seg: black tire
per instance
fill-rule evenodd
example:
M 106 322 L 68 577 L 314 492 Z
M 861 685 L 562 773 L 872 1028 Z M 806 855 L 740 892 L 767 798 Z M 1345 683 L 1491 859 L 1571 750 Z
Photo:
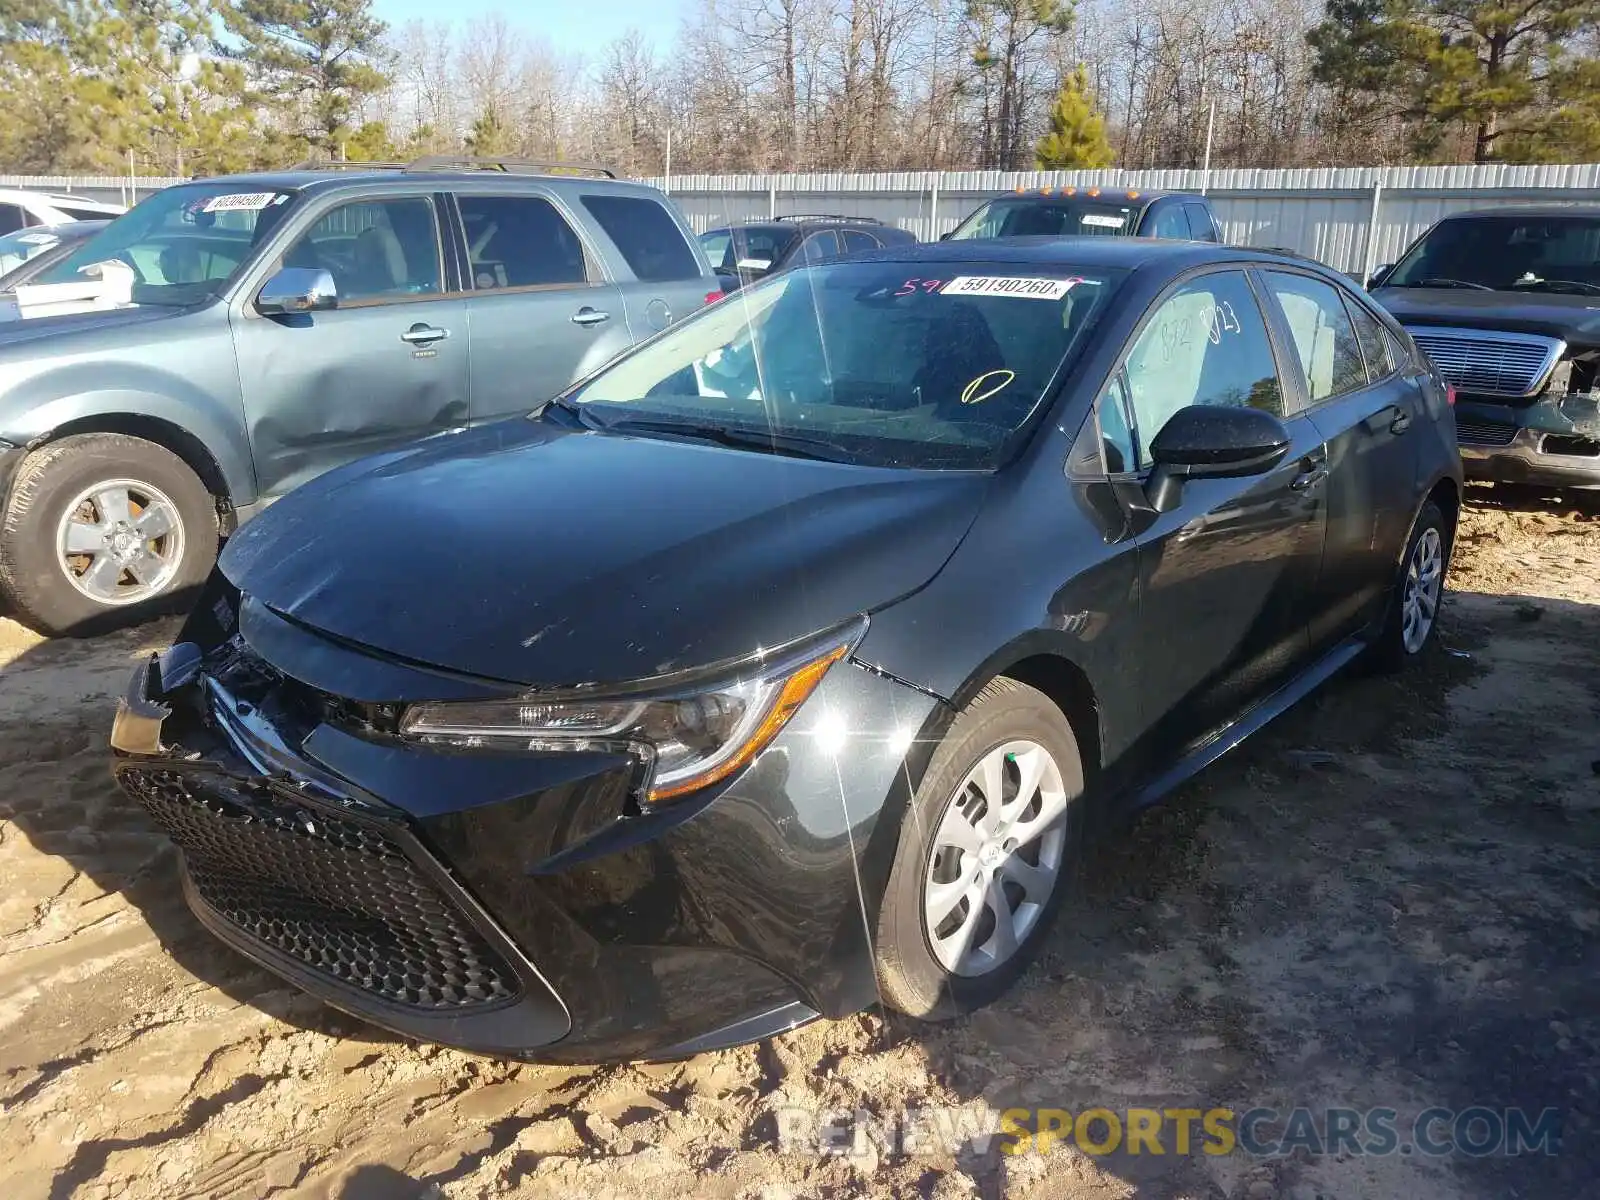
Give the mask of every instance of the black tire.
M 1369 669 L 1378 674 L 1397 673 L 1424 656 L 1436 641 L 1439 623 L 1438 612 L 1444 597 L 1444 581 L 1452 555 L 1454 529 L 1440 508 L 1432 499 L 1427 499 L 1420 509 L 1398 569 L 1382 629 L 1366 656 Z M 1421 545 L 1430 532 L 1437 535 L 1442 546 L 1443 561 L 1440 576 L 1439 603 L 1420 643 L 1407 644 L 1405 601 L 1408 573 Z
M 949 1020 L 993 1002 L 1017 980 L 1036 953 L 1070 885 L 1080 850 L 1083 770 L 1077 739 L 1059 708 L 1043 693 L 1010 679 L 999 678 L 991 682 L 961 711 L 934 755 L 907 812 L 876 928 L 876 964 L 883 999 L 893 1008 L 909 1016 L 932 1021 Z M 1059 771 L 1066 802 L 1060 867 L 1049 899 L 1011 957 L 983 974 L 963 975 L 947 969 L 935 955 L 924 914 L 924 889 L 932 868 L 935 836 L 948 809 L 968 794 L 956 791 L 984 757 L 1014 741 L 1030 741 L 1048 752 Z
M 219 536 L 216 502 L 202 482 L 179 457 L 159 445 L 132 436 L 96 433 L 70 436 L 43 446 L 23 460 L 13 480 L 0 531 L 0 593 L 18 619 L 51 636 L 86 636 L 176 610 L 199 590 L 216 559 Z M 165 495 L 179 519 L 177 540 L 151 543 L 170 548 L 171 575 L 155 594 L 125 603 L 101 602 L 70 581 L 57 541 L 69 504 L 99 482 L 129 480 Z

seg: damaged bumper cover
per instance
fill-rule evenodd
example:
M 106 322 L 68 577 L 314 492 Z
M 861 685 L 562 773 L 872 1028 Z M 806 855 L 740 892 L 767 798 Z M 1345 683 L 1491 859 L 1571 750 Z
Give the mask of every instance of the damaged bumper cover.
M 1467 478 L 1475 480 L 1571 488 L 1600 488 L 1600 393 L 1547 397 L 1526 406 L 1496 404 L 1465 397 L 1457 405 L 1458 437 Z
M 890 866 L 896 830 L 876 817 L 904 780 L 903 757 L 883 747 L 853 758 L 849 781 L 807 733 L 787 732 L 727 784 L 658 812 L 639 811 L 634 764 L 602 751 L 467 753 L 405 743 L 384 729 L 396 706 L 346 701 L 298 681 L 293 668 L 335 661 L 346 678 L 367 663 L 371 680 L 399 690 L 428 687 L 426 672 L 359 653 L 284 621 L 265 628 L 257 621 L 254 646 L 237 633 L 206 651 L 184 642 L 137 669 L 114 726 L 117 780 L 179 844 L 187 899 L 201 922 L 226 943 L 332 1006 L 408 1037 L 502 1057 L 576 1062 L 682 1056 L 771 1036 L 821 1015 L 843 1016 L 871 1002 L 876 984 L 856 881 L 876 893 Z M 934 701 L 864 670 L 832 671 L 813 699 L 859 728 L 920 725 Z

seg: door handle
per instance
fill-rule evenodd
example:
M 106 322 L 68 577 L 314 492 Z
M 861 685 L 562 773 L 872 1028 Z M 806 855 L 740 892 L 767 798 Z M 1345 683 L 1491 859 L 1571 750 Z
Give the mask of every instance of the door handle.
M 419 323 L 414 325 L 400 335 L 400 340 L 406 343 L 414 345 L 421 345 L 448 339 L 449 330 Z
M 1413 418 L 1411 413 L 1407 410 L 1396 405 L 1393 410 L 1394 416 L 1389 426 L 1390 432 L 1396 435 L 1402 435 L 1408 431 L 1412 424 Z
M 1413 418 L 1409 410 L 1397 404 L 1391 404 L 1379 410 L 1364 420 L 1362 424 L 1368 433 L 1377 435 L 1386 429 L 1394 435 L 1404 434 L 1411 426 Z
M 1298 464 L 1301 471 L 1289 484 L 1290 488 L 1298 492 L 1306 492 L 1315 487 L 1328 477 L 1327 458 L 1324 451 L 1319 450 L 1302 458 Z
M 571 321 L 575 324 L 582 326 L 594 326 L 609 320 L 611 315 L 607 312 L 599 311 L 586 306 L 572 316 Z

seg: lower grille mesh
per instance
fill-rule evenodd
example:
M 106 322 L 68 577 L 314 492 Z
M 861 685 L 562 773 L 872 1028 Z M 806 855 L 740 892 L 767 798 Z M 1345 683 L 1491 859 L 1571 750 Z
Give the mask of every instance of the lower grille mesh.
M 119 779 L 183 850 L 189 874 L 200 897 L 227 920 L 260 941 L 327 976 L 399 1004 L 436 1012 L 504 1002 L 519 995 L 518 980 L 501 957 L 412 860 L 380 831 L 295 804 L 265 784 L 245 783 L 214 771 L 123 768 Z
M 1457 416 L 1457 429 L 1458 441 L 1465 444 L 1491 446 L 1508 446 L 1514 439 L 1517 427 L 1511 423 L 1492 420 Z

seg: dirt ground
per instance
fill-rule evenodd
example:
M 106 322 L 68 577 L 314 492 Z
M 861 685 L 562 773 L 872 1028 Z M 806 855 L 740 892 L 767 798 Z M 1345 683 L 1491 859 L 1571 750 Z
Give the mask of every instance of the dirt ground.
M 1509 510 L 1481 499 L 1465 515 L 1440 650 L 1425 669 L 1398 680 L 1341 679 L 1098 852 L 1042 959 L 1005 1001 L 963 1023 L 936 1029 L 872 1014 L 804 1029 L 770 1044 L 663 1066 L 557 1069 L 497 1063 L 389 1038 L 319 1006 L 212 942 L 178 900 L 174 852 L 109 781 L 105 743 L 112 703 L 135 655 L 171 636 L 169 624 L 84 643 L 46 643 L 0 620 L 0 1197 L 331 1197 L 335 1198 L 563 1196 L 784 1198 L 865 1195 L 955 1197 L 1414 1200 L 1591 1195 L 1600 1171 L 1600 777 L 1600 519 L 1530 502 Z M 1426 1158 L 1422 1156 L 1138 1154 L 1009 1156 L 975 1136 L 954 1150 L 828 1158 L 778 1147 L 782 1110 L 963 1106 L 990 1127 L 1007 1107 L 1289 1107 L 1296 1103 L 1351 1108 L 1560 1108 L 1565 1139 L 1557 1155 Z

